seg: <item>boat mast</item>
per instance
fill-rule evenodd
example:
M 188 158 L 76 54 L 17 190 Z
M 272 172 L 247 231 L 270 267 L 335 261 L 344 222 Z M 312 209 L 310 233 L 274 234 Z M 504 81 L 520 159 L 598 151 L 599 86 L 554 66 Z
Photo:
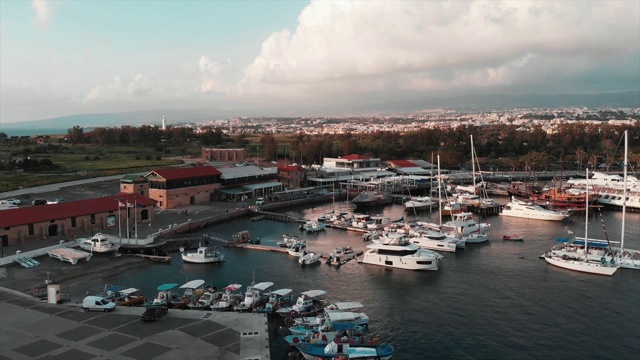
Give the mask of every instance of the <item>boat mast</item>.
M 472 172 L 473 190 L 473 194 L 476 195 L 476 190 L 475 171 L 475 153 L 473 141 L 473 135 L 470 135 L 471 143 L 471 153 L 472 159 L 471 157 L 472 163 Z
M 441 200 L 442 192 L 441 184 L 440 167 L 440 158 L 438 154 L 437 156 L 437 160 L 438 180 L 438 185 L 439 213 L 439 225 L 441 230 L 442 224 L 442 215 L 441 208 L 442 204 Z
M 587 184 L 586 189 L 586 197 L 585 218 L 585 238 L 584 242 L 585 250 L 585 254 L 584 261 L 587 262 L 588 254 L 588 222 L 589 216 L 588 218 L 589 210 L 589 193 L 588 174 L 589 172 L 587 168 L 586 173 Z
M 626 205 L 627 197 L 627 182 L 628 160 L 628 130 L 624 130 L 625 142 L 625 152 L 624 156 L 623 177 L 623 193 L 622 216 L 621 242 L 620 257 L 624 251 L 624 246 L 625 224 Z

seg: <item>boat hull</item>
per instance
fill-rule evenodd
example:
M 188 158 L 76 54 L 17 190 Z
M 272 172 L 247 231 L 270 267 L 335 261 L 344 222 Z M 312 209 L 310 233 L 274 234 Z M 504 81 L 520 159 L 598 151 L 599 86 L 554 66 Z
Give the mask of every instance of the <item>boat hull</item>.
M 362 263 L 387 267 L 411 270 L 438 270 L 438 260 L 434 258 L 428 257 L 406 256 L 382 255 L 369 249 L 364 255 L 361 261 Z
M 575 260 L 559 258 L 557 257 L 545 256 L 545 260 L 550 264 L 559 267 L 570 270 L 583 272 L 593 274 L 612 276 L 617 270 L 619 268 L 616 266 L 605 266 L 600 263 L 592 262 L 587 262 L 580 260 Z

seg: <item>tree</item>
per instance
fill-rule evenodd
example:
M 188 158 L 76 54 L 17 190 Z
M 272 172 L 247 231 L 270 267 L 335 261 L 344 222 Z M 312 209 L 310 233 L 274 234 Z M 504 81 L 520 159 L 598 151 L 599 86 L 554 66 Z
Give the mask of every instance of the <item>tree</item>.
M 77 125 L 70 129 L 69 129 L 67 134 L 68 136 L 68 140 L 71 144 L 76 145 L 84 142 L 84 132 L 83 128 Z
M 267 133 L 262 136 L 261 143 L 264 149 L 265 160 L 268 161 L 275 160 L 277 157 L 277 143 L 274 137 L 271 133 Z

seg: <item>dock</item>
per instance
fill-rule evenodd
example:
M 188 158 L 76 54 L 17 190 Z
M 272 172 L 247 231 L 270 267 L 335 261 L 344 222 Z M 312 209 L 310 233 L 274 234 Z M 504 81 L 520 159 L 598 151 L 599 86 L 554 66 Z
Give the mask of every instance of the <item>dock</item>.
M 227 247 L 239 248 L 243 248 L 255 250 L 275 252 L 282 253 L 288 253 L 286 248 L 282 247 L 278 247 L 263 245 L 244 243 L 228 243 Z M 333 261 L 329 263 L 330 265 L 339 266 L 344 264 L 351 260 L 355 259 L 359 256 L 363 255 L 363 250 L 358 250 L 352 255 L 345 256 L 339 261 Z M 321 253 L 321 258 L 325 260 L 329 259 L 330 255 L 328 254 Z
M 84 259 L 88 262 L 91 258 L 93 254 L 86 252 L 70 248 L 63 248 L 59 249 L 48 250 L 47 252 L 51 258 L 55 258 L 61 261 L 67 261 L 73 265 L 77 264 L 79 260 Z
M 171 261 L 171 257 L 169 256 L 158 256 L 154 255 L 138 254 L 126 254 L 133 256 L 142 258 L 153 261 L 153 262 L 164 263 L 170 263 Z

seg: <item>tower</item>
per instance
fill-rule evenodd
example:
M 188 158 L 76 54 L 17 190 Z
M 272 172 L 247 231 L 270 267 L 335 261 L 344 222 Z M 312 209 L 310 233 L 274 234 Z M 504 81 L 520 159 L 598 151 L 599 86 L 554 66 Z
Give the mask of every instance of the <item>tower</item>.
M 162 129 L 163 131 L 166 130 L 166 120 L 165 116 L 163 116 L 162 121 Z

